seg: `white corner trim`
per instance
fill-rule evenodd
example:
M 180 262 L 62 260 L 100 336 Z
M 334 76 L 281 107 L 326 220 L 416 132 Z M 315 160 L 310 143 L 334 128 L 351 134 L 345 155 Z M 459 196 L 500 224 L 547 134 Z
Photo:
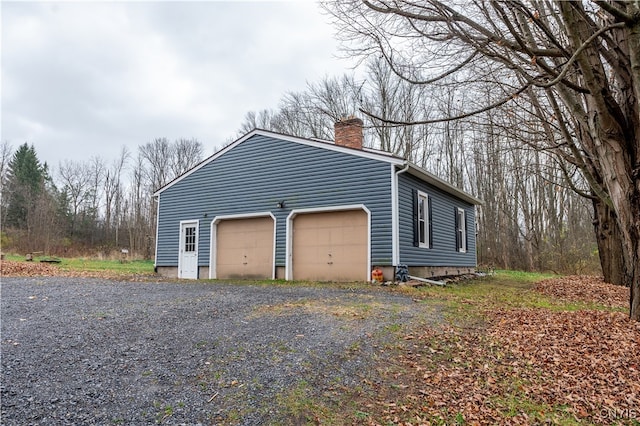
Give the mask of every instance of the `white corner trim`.
M 337 212 L 342 211 L 363 210 L 367 215 L 367 265 L 365 273 L 365 280 L 369 281 L 371 277 L 371 211 L 363 204 L 353 204 L 349 205 L 329 206 L 323 207 L 296 209 L 292 210 L 287 217 L 286 224 L 285 277 L 286 280 L 293 280 L 292 258 L 293 242 L 292 228 L 293 220 L 297 215 L 309 213 Z
M 160 194 L 158 194 L 156 201 L 156 220 L 155 241 L 154 266 L 154 268 L 157 267 L 158 253 L 159 232 L 160 198 Z
M 410 166 L 408 162 L 402 169 L 396 170 L 395 165 L 391 164 L 391 194 L 392 212 L 391 210 L 392 218 L 392 265 L 397 266 L 400 262 L 399 226 L 399 181 L 398 176 L 402 173 L 406 172 Z
M 217 252 L 217 224 L 224 220 L 257 218 L 264 217 L 271 217 L 274 223 L 273 230 L 273 248 L 272 271 L 272 275 L 271 279 L 275 279 L 276 240 L 277 230 L 277 220 L 274 214 L 268 211 L 267 212 L 247 213 L 241 214 L 221 215 L 215 216 L 211 222 L 210 231 L 210 247 L 209 270 L 209 279 L 217 279 L 216 250 Z
M 398 194 L 398 179 L 394 165 L 390 165 L 391 175 L 391 205 L 392 227 L 392 265 L 397 266 L 398 262 L 398 247 L 399 225 L 398 220 L 399 212 L 398 203 L 399 205 Z

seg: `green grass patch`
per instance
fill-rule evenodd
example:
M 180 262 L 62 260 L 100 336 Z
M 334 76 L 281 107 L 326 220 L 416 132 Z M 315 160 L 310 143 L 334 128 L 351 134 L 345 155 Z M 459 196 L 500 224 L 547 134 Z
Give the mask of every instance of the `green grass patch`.
M 481 322 L 485 312 L 500 309 L 546 309 L 554 311 L 598 310 L 615 311 L 620 311 L 620 309 L 588 302 L 571 302 L 555 299 L 535 291 L 535 284 L 542 280 L 557 277 L 557 275 L 516 271 L 497 271 L 494 275 L 472 279 L 450 284 L 445 287 L 421 287 L 400 290 L 405 293 L 420 300 L 424 303 L 438 305 L 445 309 L 447 318 L 454 324 L 469 324 Z
M 281 303 L 256 305 L 251 312 L 247 315 L 246 319 L 254 319 L 266 316 L 285 316 L 300 312 L 305 312 L 311 314 L 321 314 L 336 317 L 344 321 L 348 324 L 354 321 L 370 319 L 380 315 L 388 313 L 390 311 L 396 314 L 400 309 L 397 305 L 382 303 L 376 300 L 372 295 L 366 294 L 355 294 L 350 297 L 344 299 L 332 298 L 323 299 L 313 298 L 307 298 L 296 300 L 286 301 Z
M 25 257 L 24 255 L 20 255 L 14 254 L 5 253 L 5 260 L 12 261 L 25 261 Z
M 52 265 L 57 267 L 64 271 L 85 272 L 102 272 L 119 274 L 154 275 L 154 260 L 135 260 L 127 261 L 100 259 L 83 257 L 77 258 L 65 258 L 35 255 L 33 258 L 33 263 L 38 263 L 42 260 L 53 259 L 58 259 L 61 263 L 52 263 Z M 6 254 L 5 259 L 9 261 L 22 262 L 26 262 L 24 255 L 10 254 Z
M 524 395 L 520 394 L 509 394 L 497 397 L 493 399 L 492 403 L 501 408 L 502 413 L 506 419 L 511 419 L 517 416 L 521 416 L 524 414 L 529 421 L 534 424 L 543 424 L 566 425 L 566 426 L 584 424 L 576 419 L 573 414 L 567 411 L 567 406 L 563 405 L 549 405 L 532 401 Z
M 492 276 L 494 280 L 499 281 L 505 280 L 512 283 L 514 282 L 525 283 L 534 283 L 546 279 L 560 277 L 556 274 L 549 273 L 531 272 L 520 271 L 506 270 L 497 270 L 495 274 Z
M 112 272 L 126 274 L 148 274 L 150 275 L 154 273 L 154 262 L 151 260 L 136 260 L 123 262 L 118 260 L 104 260 L 85 258 L 63 258 L 59 266 L 62 270 L 77 271 L 100 272 Z
M 287 420 L 287 424 L 296 424 L 300 425 L 313 424 L 322 424 L 331 425 L 340 424 L 332 410 L 328 409 L 323 400 L 317 396 L 314 396 L 313 388 L 306 380 L 301 380 L 290 390 L 277 396 L 276 401 L 283 411 Z

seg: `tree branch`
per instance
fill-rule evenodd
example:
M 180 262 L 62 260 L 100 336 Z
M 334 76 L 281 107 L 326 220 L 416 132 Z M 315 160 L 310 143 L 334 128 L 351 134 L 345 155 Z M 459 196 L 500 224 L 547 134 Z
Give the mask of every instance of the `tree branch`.
M 382 47 L 380 43 L 379 45 L 380 49 L 383 56 L 393 73 L 403 80 L 411 84 L 418 85 L 425 85 L 432 84 L 450 75 L 455 73 L 463 68 L 471 62 L 479 52 L 475 49 L 464 61 L 440 74 L 427 80 L 415 80 L 408 77 L 399 71 L 398 71 L 393 62 L 393 60 Z
M 371 118 L 395 127 L 402 126 L 410 126 L 430 124 L 453 121 L 470 117 L 487 111 L 501 106 L 518 96 L 531 86 L 528 84 L 519 89 L 511 95 L 483 108 L 453 117 L 446 117 L 428 120 L 414 121 L 399 121 L 382 118 L 360 107 L 359 111 Z
M 430 22 L 449 23 L 454 22 L 459 23 L 463 23 L 486 37 L 490 41 L 502 46 L 504 46 L 516 51 L 522 51 L 521 47 L 516 43 L 514 43 L 500 36 L 451 8 L 438 1 L 433 0 L 431 3 L 447 14 L 442 13 L 442 16 L 436 15 L 431 16 L 405 11 L 399 8 L 390 6 L 383 2 L 384 7 L 376 6 L 369 0 L 363 0 L 364 5 L 377 12 L 385 14 L 390 14 L 424 22 Z M 556 49 L 536 49 L 531 52 L 536 56 L 561 57 L 565 56 L 564 53 Z
M 604 10 L 609 13 L 620 21 L 630 24 L 637 22 L 639 18 L 628 14 L 617 8 L 607 1 L 599 0 L 593 0 L 594 3 Z
M 602 28 L 596 32 L 581 44 L 575 51 L 571 57 L 563 66 L 563 68 L 556 78 L 544 84 L 535 83 L 533 84 L 539 87 L 546 88 L 553 86 L 563 80 L 567 73 L 571 65 L 577 60 L 579 56 L 588 46 L 592 42 L 596 39 L 603 33 L 615 28 L 622 28 L 627 24 L 619 22 L 621 23 L 612 24 Z
M 598 200 L 599 197 L 587 193 L 578 188 L 573 182 L 565 165 L 559 161 L 555 161 L 560 168 L 563 174 L 565 181 L 570 189 L 582 197 L 593 200 Z

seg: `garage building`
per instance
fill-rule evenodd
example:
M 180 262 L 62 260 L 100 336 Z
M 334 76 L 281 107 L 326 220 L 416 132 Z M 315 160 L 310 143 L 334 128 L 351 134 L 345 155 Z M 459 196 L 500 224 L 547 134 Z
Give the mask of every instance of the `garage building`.
M 451 185 L 404 159 L 385 152 L 362 147 L 362 120 L 354 118 L 336 123 L 336 142 L 295 137 L 257 129 L 240 138 L 156 192 L 158 215 L 155 264 L 159 273 L 168 276 L 191 279 L 273 279 L 331 281 L 370 281 L 372 268 L 379 267 L 384 271 L 386 279 L 392 279 L 397 265 L 407 265 L 412 274 L 428 277 L 459 274 L 473 271 L 476 265 L 475 242 L 475 206 L 481 203 L 478 199 Z

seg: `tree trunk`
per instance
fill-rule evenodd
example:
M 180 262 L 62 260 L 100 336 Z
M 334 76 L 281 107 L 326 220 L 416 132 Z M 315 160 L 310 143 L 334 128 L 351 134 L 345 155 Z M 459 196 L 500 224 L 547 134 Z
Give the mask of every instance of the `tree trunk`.
M 593 221 L 600 261 L 605 282 L 620 285 L 625 285 L 624 272 L 624 259 L 622 235 L 619 228 L 615 214 L 607 205 L 600 200 L 593 200 L 594 214 L 594 221 Z
M 630 318 L 640 322 L 640 223 L 640 211 L 638 216 L 636 216 L 635 236 L 634 247 L 634 260 L 633 258 L 634 269 L 631 276 L 630 295 Z
M 629 225 L 625 232 L 623 231 L 624 238 L 625 258 L 624 277 L 625 285 L 630 286 L 630 318 L 640 322 L 640 179 L 635 177 L 634 184 L 634 191 L 625 198 L 619 209 L 622 213 L 620 223 Z
M 630 287 L 630 318 L 640 322 L 640 188 L 640 179 L 636 179 L 634 183 L 634 192 L 630 194 L 623 200 L 618 200 L 617 207 L 619 212 L 619 224 L 627 224 L 627 228 L 622 230 L 623 240 L 623 257 L 624 261 L 623 270 L 623 285 Z M 613 199 L 614 203 L 617 199 Z
M 634 190 L 629 199 L 632 209 L 632 233 L 633 257 L 632 262 L 634 268 L 631 280 L 630 309 L 630 318 L 640 321 L 640 134 L 640 80 L 640 21 L 638 17 L 640 13 L 640 4 L 636 1 L 635 4 L 626 4 L 627 10 L 631 15 L 635 17 L 634 22 L 628 29 L 629 54 L 633 89 L 633 101 L 630 106 L 632 121 L 631 125 L 634 130 L 635 139 L 631 141 L 630 158 L 634 163 L 630 165 L 632 169 L 631 173 Z

